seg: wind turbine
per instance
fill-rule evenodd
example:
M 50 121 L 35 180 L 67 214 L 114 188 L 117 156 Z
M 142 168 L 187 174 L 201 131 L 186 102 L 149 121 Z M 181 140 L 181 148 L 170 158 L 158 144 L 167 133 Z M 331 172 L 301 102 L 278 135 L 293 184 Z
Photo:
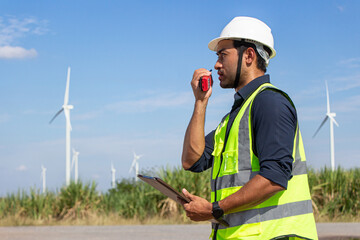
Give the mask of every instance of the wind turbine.
M 327 102 L 327 110 L 325 118 L 313 136 L 313 139 L 328 119 L 329 119 L 330 123 L 330 144 L 331 162 L 331 166 L 333 172 L 335 169 L 335 163 L 334 144 L 334 133 L 333 126 L 334 122 L 337 126 L 339 126 L 335 119 L 336 113 L 332 113 L 330 110 L 330 108 L 329 95 L 327 82 L 325 82 L 326 86 Z
M 112 188 L 115 188 L 115 184 L 116 186 L 115 181 L 115 175 L 116 169 L 114 168 L 113 163 L 111 163 L 111 167 L 112 181 Z
M 42 171 L 42 185 L 43 185 L 42 189 L 42 193 L 45 193 L 46 191 L 46 170 L 47 170 L 43 165 L 41 167 Z
M 75 168 L 74 172 L 76 173 L 74 173 L 75 177 L 74 176 L 75 180 L 75 184 L 79 183 L 78 182 L 78 158 L 79 152 L 75 151 L 74 147 L 73 149 L 73 153 L 72 164 L 71 170 L 72 168 L 75 164 Z
M 139 159 L 143 156 L 141 155 L 136 155 L 135 151 L 134 153 L 133 151 L 134 157 L 131 167 L 129 171 L 129 174 L 135 167 L 135 179 L 137 182 L 137 176 L 139 171 L 139 167 L 138 160 Z
M 70 67 L 68 67 L 67 76 L 66 91 L 65 89 L 64 103 L 60 110 L 59 110 L 51 120 L 50 125 L 54 119 L 63 111 L 65 116 L 66 122 L 66 186 L 69 186 L 70 182 L 70 133 L 72 129 L 70 121 L 70 110 L 74 108 L 73 107 L 72 105 L 68 105 L 69 99 L 69 93 L 70 73 Z

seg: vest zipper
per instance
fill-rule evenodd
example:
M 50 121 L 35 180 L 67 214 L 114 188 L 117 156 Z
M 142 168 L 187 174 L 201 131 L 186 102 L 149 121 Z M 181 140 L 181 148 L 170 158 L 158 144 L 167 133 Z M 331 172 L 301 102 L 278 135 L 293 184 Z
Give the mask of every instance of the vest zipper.
M 222 153 L 221 152 L 220 161 L 219 169 L 214 182 L 214 200 L 217 201 L 217 190 L 216 186 L 217 180 L 221 170 L 222 161 L 223 161 Z M 219 224 L 216 224 L 215 227 L 214 231 L 213 240 L 216 240 L 217 231 L 219 226 Z M 224 142 L 224 148 L 222 149 L 225 149 L 226 142 L 227 138 L 225 138 L 226 140 Z
M 234 121 L 233 120 L 229 126 L 229 122 L 228 121 L 224 142 L 224 144 L 220 157 L 220 162 L 219 169 L 214 182 L 214 199 L 216 202 L 217 198 L 217 190 L 216 186 L 217 180 L 221 170 L 221 166 L 223 161 L 223 157 L 222 153 L 223 153 L 226 147 L 227 142 L 229 133 Z M 235 119 L 236 117 L 243 105 L 245 103 L 249 96 L 247 98 L 243 100 L 239 107 L 234 110 L 235 114 Z M 216 224 L 215 227 L 214 231 L 213 240 L 216 240 L 216 236 L 219 225 L 220 224 Z M 229 114 L 229 121 L 230 119 L 231 111 Z M 229 130 L 228 132 L 227 130 L 228 128 Z

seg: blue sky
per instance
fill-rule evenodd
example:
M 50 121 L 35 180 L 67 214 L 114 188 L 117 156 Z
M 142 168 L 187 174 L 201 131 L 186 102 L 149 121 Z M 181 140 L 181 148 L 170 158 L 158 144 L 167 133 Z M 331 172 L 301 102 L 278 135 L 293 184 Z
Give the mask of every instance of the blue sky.
M 296 103 L 309 165 L 317 169 L 330 164 L 329 135 L 329 124 L 325 124 L 314 140 L 313 134 L 325 116 L 326 110 L 325 80 L 329 86 L 331 110 L 337 113 L 336 119 L 340 126 L 335 128 L 335 148 L 336 164 L 345 168 L 360 167 L 359 133 L 360 101 L 360 30 L 359 1 L 257 1 L 253 4 L 246 1 L 126 1 L 4 1 L 0 3 L 0 190 L 0 195 L 31 187 L 41 188 L 41 164 L 47 168 L 47 185 L 50 190 L 57 190 L 65 183 L 65 118 L 62 114 L 49 126 L 49 121 L 62 105 L 65 91 L 67 67 L 71 65 L 70 102 L 75 108 L 71 111 L 72 135 L 72 146 L 79 151 L 79 175 L 84 182 L 96 180 L 99 190 L 106 191 L 110 186 L 111 177 L 110 166 L 113 161 L 117 179 L 132 177 L 129 173 L 134 151 L 144 156 L 139 160 L 140 169 L 180 165 L 183 136 L 193 110 L 193 99 L 190 81 L 194 70 L 201 67 L 213 69 L 217 56 L 207 48 L 208 42 L 219 35 L 223 27 L 235 16 L 249 16 L 259 18 L 272 28 L 277 56 L 271 60 L 268 70 L 272 83 L 287 92 Z M 215 128 L 219 121 L 232 105 L 234 91 L 221 89 L 216 80 L 208 109 L 206 123 L 206 132 Z

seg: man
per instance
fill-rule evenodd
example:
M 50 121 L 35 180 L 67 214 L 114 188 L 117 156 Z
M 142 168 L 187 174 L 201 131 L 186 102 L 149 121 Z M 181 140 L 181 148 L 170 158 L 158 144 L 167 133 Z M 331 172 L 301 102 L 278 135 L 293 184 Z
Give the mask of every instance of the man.
M 195 70 L 191 84 L 195 98 L 194 111 L 185 135 L 182 159 L 183 168 L 198 173 L 212 167 L 211 180 L 211 203 L 205 199 L 191 194 L 184 188 L 183 193 L 192 201 L 183 204 L 188 217 L 195 222 L 214 219 L 225 220 L 230 226 L 212 223 L 212 239 L 317 239 L 317 235 L 307 178 L 305 156 L 301 135 L 298 126 L 296 111 L 291 99 L 283 92 L 270 84 L 269 75 L 265 75 L 267 64 L 276 55 L 271 29 L 264 23 L 257 19 L 248 17 L 236 17 L 224 28 L 220 36 L 209 43 L 210 50 L 216 51 L 218 58 L 214 68 L 218 71 L 221 88 L 235 88 L 235 100 L 232 109 L 222 120 L 217 128 L 205 137 L 204 128 L 206 107 L 212 92 L 211 87 L 206 93 L 199 90 L 199 78 L 212 74 L 207 69 Z

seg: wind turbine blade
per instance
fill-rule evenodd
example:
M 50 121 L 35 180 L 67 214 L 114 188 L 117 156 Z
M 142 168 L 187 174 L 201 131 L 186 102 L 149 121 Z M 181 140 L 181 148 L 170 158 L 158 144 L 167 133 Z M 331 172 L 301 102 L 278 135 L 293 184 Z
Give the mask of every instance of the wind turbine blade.
M 70 119 L 70 110 L 69 109 L 65 109 L 64 112 L 67 124 L 69 124 L 70 130 L 71 132 L 72 129 Z
M 75 156 L 73 154 L 71 165 L 71 172 L 73 169 L 75 160 Z
M 73 154 L 72 155 L 71 170 L 72 172 L 74 165 L 76 156 L 76 152 L 74 148 L 72 150 Z
M 327 114 L 331 113 L 330 112 L 330 108 L 329 95 L 327 81 L 325 81 L 326 85 L 326 89 L 327 99 Z
M 136 160 L 134 159 L 131 166 L 129 170 L 129 174 L 135 166 L 136 164 Z
M 49 124 L 51 124 L 56 117 L 63 111 L 64 111 L 64 108 L 61 108 L 50 121 Z
M 325 123 L 328 118 L 328 116 L 326 116 L 324 120 L 323 120 L 321 124 L 313 136 L 313 138 L 314 138 L 321 128 Z
M 334 123 L 339 127 L 339 124 L 338 124 L 333 116 L 329 116 L 330 120 Z
M 129 170 L 129 173 L 131 173 L 134 167 L 134 165 L 133 163 Z
M 69 100 L 69 90 L 70 74 L 70 67 L 68 67 L 67 78 L 66 88 L 65 92 L 64 101 L 64 105 L 67 105 Z

